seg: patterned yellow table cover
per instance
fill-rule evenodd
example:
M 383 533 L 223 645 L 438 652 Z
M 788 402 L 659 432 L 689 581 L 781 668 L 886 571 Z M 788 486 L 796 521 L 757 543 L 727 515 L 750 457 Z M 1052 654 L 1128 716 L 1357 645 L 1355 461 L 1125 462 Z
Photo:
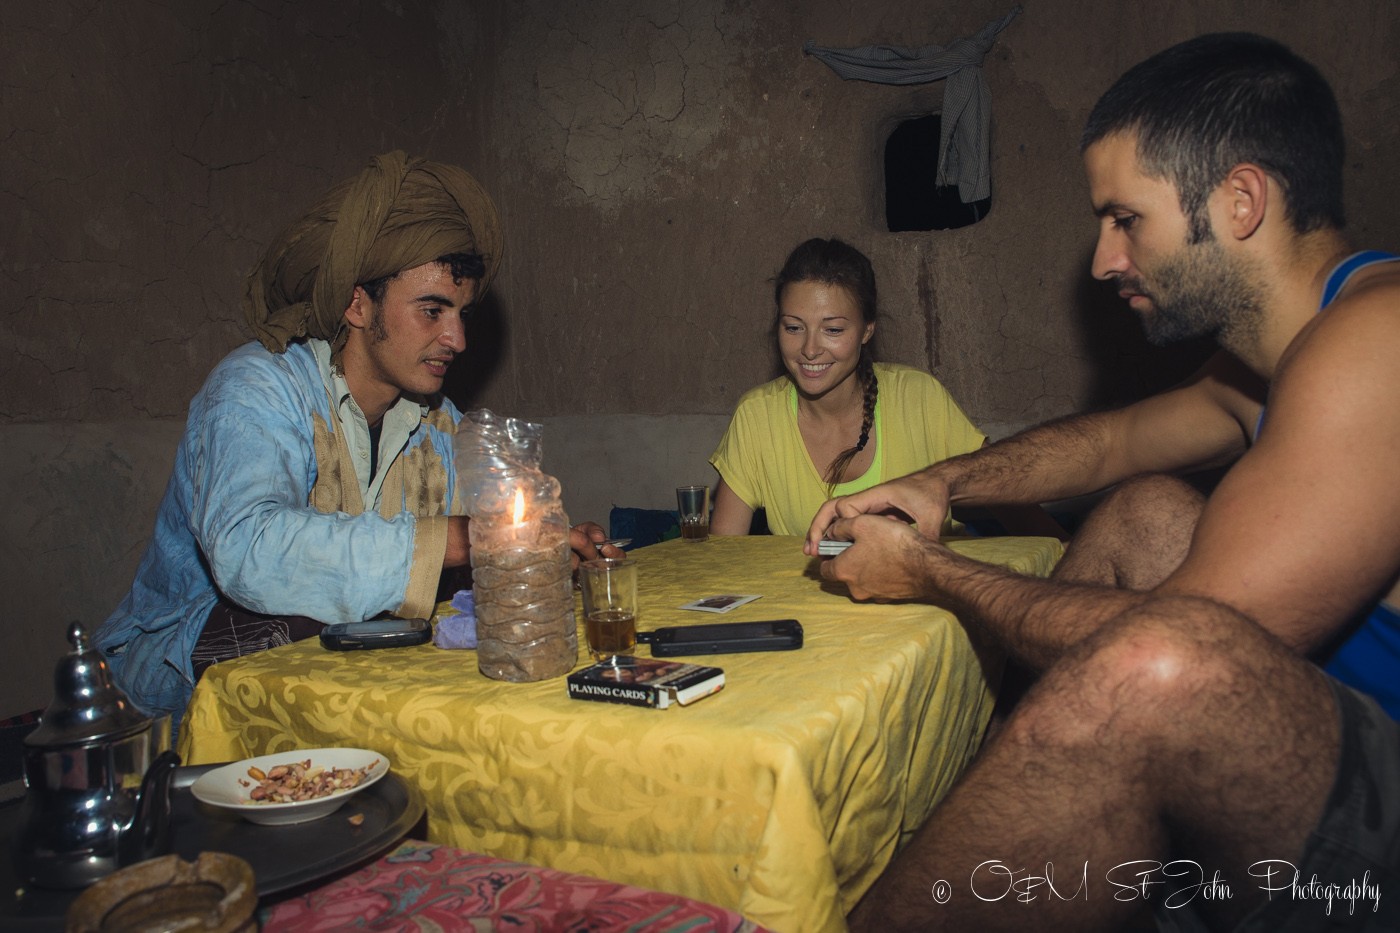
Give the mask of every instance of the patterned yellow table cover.
M 660 710 L 569 699 L 562 678 L 531 684 L 495 682 L 478 673 L 475 651 L 421 647 L 332 653 L 311 640 L 215 665 L 198 684 L 182 726 L 181 756 L 192 765 L 302 748 L 354 745 L 383 753 L 427 798 L 429 841 L 673 893 L 730 908 L 771 929 L 785 931 L 845 930 L 844 917 L 960 774 L 979 744 L 993 705 L 979 662 L 955 617 L 930 605 L 856 603 L 840 587 L 822 582 L 798 537 L 757 536 L 668 542 L 631 552 L 640 565 L 641 627 L 797 617 L 806 631 L 801 651 L 697 657 L 726 671 L 726 688 L 691 705 Z M 1029 574 L 1048 575 L 1062 548 L 1049 538 L 985 538 L 951 542 L 956 551 Z M 759 594 L 762 598 L 723 615 L 679 610 L 684 602 L 720 593 Z

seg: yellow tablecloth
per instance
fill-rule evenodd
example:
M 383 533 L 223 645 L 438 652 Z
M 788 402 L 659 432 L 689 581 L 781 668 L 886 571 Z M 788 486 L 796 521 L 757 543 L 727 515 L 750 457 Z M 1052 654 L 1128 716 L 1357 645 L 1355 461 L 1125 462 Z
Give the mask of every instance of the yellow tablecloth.
M 214 665 L 199 682 L 184 721 L 180 748 L 186 763 L 200 764 L 299 748 L 348 745 L 381 751 L 427 798 L 429 841 L 675 893 L 731 908 L 778 931 L 844 930 L 844 917 L 952 784 L 978 746 L 993 704 L 980 666 L 961 627 L 950 614 L 925 604 L 855 604 L 841 588 L 823 584 L 797 538 L 759 536 L 668 542 L 632 552 L 640 566 L 641 627 L 792 617 L 802 621 L 806 638 L 801 651 L 694 658 L 726 669 L 726 689 L 689 706 L 659 710 L 569 699 L 562 678 L 528 685 L 492 681 L 478 673 L 475 652 L 421 647 L 359 652 L 327 652 L 313 640 Z M 1042 538 L 991 538 L 953 542 L 960 552 L 1030 574 L 1046 575 L 1062 551 L 1057 540 Z M 723 615 L 679 610 L 683 602 L 718 593 L 760 594 L 763 598 Z

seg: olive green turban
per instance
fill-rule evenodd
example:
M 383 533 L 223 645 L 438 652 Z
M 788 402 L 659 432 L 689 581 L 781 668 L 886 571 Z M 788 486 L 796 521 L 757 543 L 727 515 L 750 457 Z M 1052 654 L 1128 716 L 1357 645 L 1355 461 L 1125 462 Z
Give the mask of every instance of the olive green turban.
M 397 151 L 373 158 L 368 168 L 330 189 L 308 213 L 281 233 L 246 280 L 246 317 L 259 341 L 272 352 L 283 352 L 290 341 L 307 335 L 331 342 L 337 357 L 347 337 L 342 318 L 357 284 L 393 275 L 451 253 L 474 252 L 482 257 L 486 270 L 476 290 L 481 297 L 498 269 L 503 245 L 498 215 L 490 197 L 470 174 L 458 167 L 411 157 Z

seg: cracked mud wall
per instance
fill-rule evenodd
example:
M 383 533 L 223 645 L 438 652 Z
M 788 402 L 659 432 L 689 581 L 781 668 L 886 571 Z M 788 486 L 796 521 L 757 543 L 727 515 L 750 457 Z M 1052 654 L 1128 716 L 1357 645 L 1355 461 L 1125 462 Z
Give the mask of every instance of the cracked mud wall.
M 391 147 L 467 165 L 496 197 L 507 226 L 507 262 L 451 380 L 457 401 L 547 421 L 546 464 L 563 479 L 571 514 L 604 519 L 609 503 L 661 506 L 678 473 L 705 481 L 705 456 L 739 394 L 772 374 L 769 279 L 793 244 L 811 235 L 842 235 L 873 257 L 881 288 L 880 355 L 934 371 L 977 423 L 994 435 L 1083 407 L 1111 404 L 1164 385 L 1199 358 L 1199 347 L 1163 354 L 1146 348 L 1131 317 L 1085 275 L 1094 229 L 1076 149 L 1079 127 L 1097 95 L 1124 69 L 1170 42 L 1212 29 L 1256 29 L 1277 36 L 1317 63 L 1337 88 L 1349 131 L 1348 209 L 1358 245 L 1397 247 L 1400 15 L 1392 0 L 1355 0 L 1344 8 L 1319 0 L 1184 0 L 1168 5 L 1028 0 L 984 62 L 993 109 L 993 206 L 986 220 L 958 231 L 884 234 L 879 146 L 898 120 L 938 110 L 943 85 L 898 88 L 844 81 L 799 50 L 807 38 L 824 45 L 944 44 L 1006 14 L 1011 0 L 660 2 L 270 0 L 55 2 L 1 7 L 0 283 L 5 366 L 0 367 L 0 476 L 14 501 L 0 539 L 4 613 L 13 648 L 0 663 L 0 717 L 44 703 L 67 620 L 97 624 L 123 594 L 144 543 L 188 401 L 218 358 L 247 337 L 240 304 L 243 277 L 269 239 L 324 187 Z

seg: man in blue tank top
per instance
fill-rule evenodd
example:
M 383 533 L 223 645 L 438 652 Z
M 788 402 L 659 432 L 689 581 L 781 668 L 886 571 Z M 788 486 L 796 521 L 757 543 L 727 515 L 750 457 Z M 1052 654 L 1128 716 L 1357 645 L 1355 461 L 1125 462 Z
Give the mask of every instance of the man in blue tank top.
M 1317 70 L 1271 39 L 1233 34 L 1204 36 L 1168 49 L 1127 72 L 1094 107 L 1081 144 L 1099 233 L 1092 272 L 1113 285 L 1157 343 L 1213 335 L 1221 350 L 1185 384 L 1124 409 L 1064 419 L 822 507 L 808 535 L 808 554 L 823 536 L 856 542 L 822 569 L 858 597 L 942 602 L 1041 676 L 971 769 L 850 918 L 854 929 L 1115 930 L 1150 903 L 1163 930 L 1400 930 L 1400 626 L 1400 498 L 1394 465 L 1400 453 L 1400 263 L 1387 254 L 1356 254 L 1342 233 L 1343 129 L 1332 91 Z M 960 557 L 937 540 L 938 521 L 949 506 L 1039 503 L 1111 488 L 1049 580 L 1026 578 Z M 1231 466 L 1208 499 L 1171 475 L 1227 463 Z M 900 512 L 918 526 L 885 519 Z

